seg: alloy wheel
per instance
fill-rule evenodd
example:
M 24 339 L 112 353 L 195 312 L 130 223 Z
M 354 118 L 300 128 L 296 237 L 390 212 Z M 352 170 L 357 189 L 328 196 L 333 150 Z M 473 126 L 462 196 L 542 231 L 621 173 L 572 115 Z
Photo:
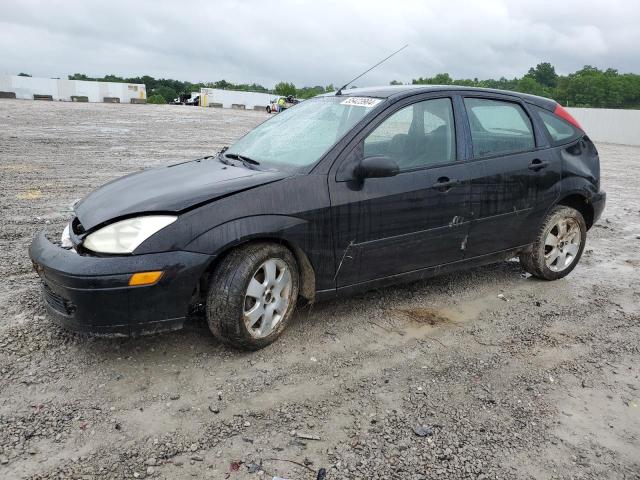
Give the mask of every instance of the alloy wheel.
M 279 323 L 284 318 L 290 303 L 290 297 L 293 285 L 291 273 L 285 261 L 277 258 L 270 258 L 261 264 L 255 272 L 248 285 L 245 295 L 243 317 L 247 329 L 253 337 L 258 338 L 265 337 L 272 333 Z
M 572 218 L 566 217 L 561 219 L 553 225 L 546 237 L 544 248 L 545 263 L 549 269 L 555 272 L 560 272 L 568 268 L 575 260 L 581 247 L 581 234 L 580 227 L 577 221 Z

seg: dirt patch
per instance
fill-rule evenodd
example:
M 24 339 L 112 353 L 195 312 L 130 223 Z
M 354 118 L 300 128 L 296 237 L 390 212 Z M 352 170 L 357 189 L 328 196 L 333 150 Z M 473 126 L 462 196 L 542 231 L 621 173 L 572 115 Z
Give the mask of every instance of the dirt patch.
M 17 199 L 26 200 L 34 200 L 38 199 L 42 197 L 42 192 L 39 190 L 27 190 L 29 191 L 18 193 L 16 196 Z
M 397 309 L 393 311 L 404 316 L 414 322 L 427 325 L 434 326 L 451 323 L 454 321 L 444 314 L 434 309 L 418 307 L 411 308 Z

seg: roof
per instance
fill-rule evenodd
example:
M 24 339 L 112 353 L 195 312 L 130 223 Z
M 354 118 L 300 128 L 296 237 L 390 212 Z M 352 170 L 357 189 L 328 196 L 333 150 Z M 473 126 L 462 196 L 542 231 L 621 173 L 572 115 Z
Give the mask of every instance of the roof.
M 440 91 L 453 91 L 468 92 L 487 93 L 516 96 L 528 102 L 547 107 L 548 108 L 551 103 L 555 105 L 555 101 L 547 98 L 518 92 L 494 89 L 453 85 L 390 85 L 385 86 L 358 88 L 347 88 L 342 91 L 341 96 L 362 96 L 378 98 L 392 98 L 397 99 L 419 93 L 424 93 Z M 335 92 L 331 92 L 323 95 L 330 96 L 335 96 Z

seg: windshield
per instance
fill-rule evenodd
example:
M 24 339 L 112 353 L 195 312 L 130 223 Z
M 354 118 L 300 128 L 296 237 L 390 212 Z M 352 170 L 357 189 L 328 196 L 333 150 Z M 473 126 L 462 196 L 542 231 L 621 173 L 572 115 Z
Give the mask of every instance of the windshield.
M 317 97 L 303 102 L 280 113 L 257 127 L 228 149 L 227 155 L 237 155 L 260 162 L 260 168 L 267 167 L 297 169 L 309 166 L 315 163 L 333 146 L 360 120 L 379 103 L 380 99 L 357 97 Z

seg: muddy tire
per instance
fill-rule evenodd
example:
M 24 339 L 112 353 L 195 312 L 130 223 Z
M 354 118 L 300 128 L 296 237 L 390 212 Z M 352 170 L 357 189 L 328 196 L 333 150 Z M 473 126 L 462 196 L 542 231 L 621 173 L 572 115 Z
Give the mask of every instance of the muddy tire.
M 547 280 L 554 280 L 562 278 L 570 273 L 576 266 L 582 254 L 585 245 L 587 228 L 584 218 L 580 212 L 570 207 L 559 205 L 554 207 L 545 220 L 536 237 L 531 252 L 520 253 L 520 262 L 525 270 L 536 277 Z
M 299 277 L 298 266 L 292 253 L 281 245 L 269 243 L 257 243 L 241 247 L 229 253 L 217 266 L 212 274 L 207 295 L 206 316 L 211 331 L 216 338 L 225 343 L 238 349 L 255 350 L 265 347 L 277 339 L 286 327 L 295 308 L 299 289 Z

